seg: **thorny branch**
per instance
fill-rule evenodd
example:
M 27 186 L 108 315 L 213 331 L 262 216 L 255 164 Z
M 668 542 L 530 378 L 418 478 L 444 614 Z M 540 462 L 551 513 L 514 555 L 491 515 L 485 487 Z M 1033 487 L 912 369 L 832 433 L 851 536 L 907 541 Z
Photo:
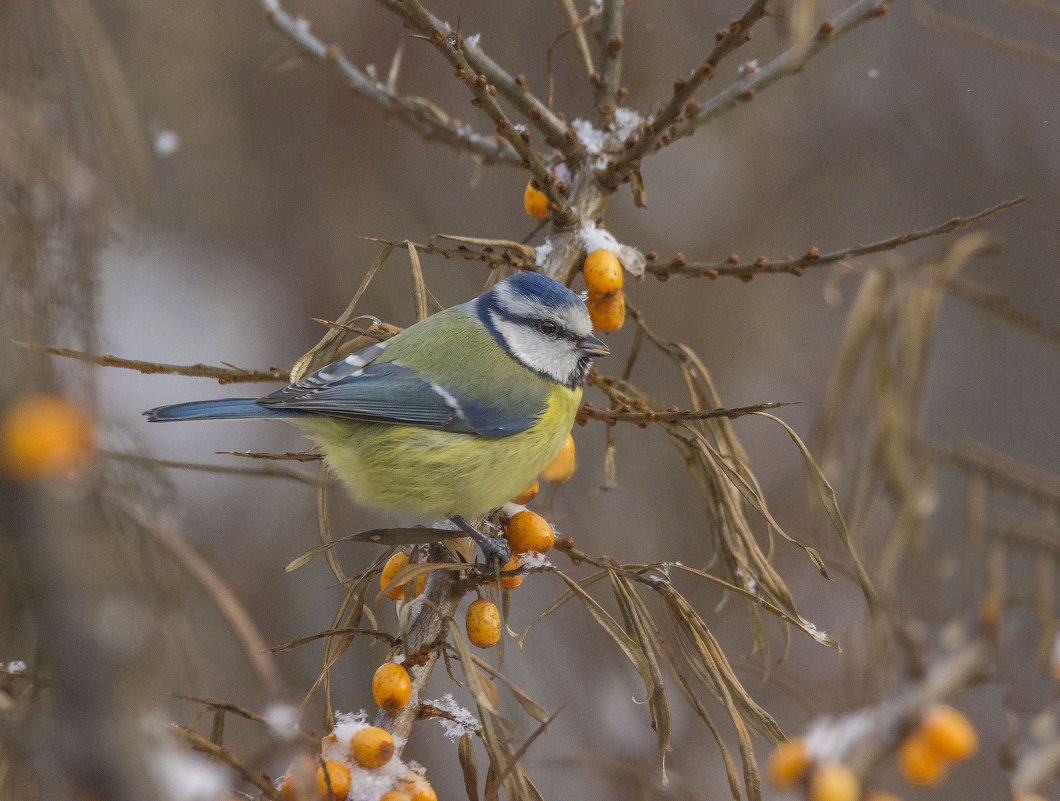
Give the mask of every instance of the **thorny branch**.
M 490 84 L 496 87 L 499 93 L 506 98 L 529 119 L 531 124 L 544 134 L 546 143 L 556 148 L 569 160 L 577 160 L 585 151 L 565 122 L 535 96 L 527 87 L 525 77 L 518 75 L 513 77 L 489 57 L 476 43 L 464 39 L 461 43 L 461 49 L 468 63 L 477 73 L 485 76 Z M 410 10 L 399 0 L 378 0 L 384 7 L 415 28 L 416 23 Z M 432 30 L 449 30 L 449 25 L 424 9 Z
M 715 279 L 722 276 L 739 278 L 745 282 L 760 274 L 786 273 L 801 277 L 807 268 L 833 263 L 856 257 L 887 251 L 924 239 L 949 233 L 960 228 L 966 227 L 993 215 L 1021 205 L 1027 200 L 1022 196 L 998 204 L 965 218 L 957 217 L 929 228 L 902 234 L 867 244 L 851 246 L 823 254 L 816 247 L 812 247 L 801 257 L 771 261 L 762 256 L 753 262 L 740 263 L 738 257 L 732 256 L 726 261 L 715 263 L 689 262 L 679 255 L 666 264 L 647 263 L 645 270 L 663 281 L 674 275 Z
M 783 78 L 801 72 L 811 59 L 829 45 L 867 20 L 885 16 L 890 4 L 884 0 L 858 0 L 832 20 L 823 22 L 808 42 L 801 42 L 794 45 L 760 69 L 753 72 L 703 103 L 702 108 L 679 123 L 675 123 L 668 131 L 670 141 L 691 135 L 700 127 L 736 106 L 753 100 L 757 93 Z
M 558 189 L 556 180 L 544 163 L 542 156 L 531 148 L 529 131 L 516 129 L 496 100 L 498 92 L 496 85 L 490 83 L 489 76 L 477 72 L 468 61 L 464 51 L 466 41 L 457 34 L 451 33 L 448 25 L 443 25 L 416 0 L 400 0 L 407 13 L 406 20 L 415 29 L 426 36 L 433 46 L 446 58 L 456 71 L 457 76 L 468 86 L 474 96 L 472 103 L 483 110 L 495 124 L 498 132 L 518 153 L 524 166 L 531 172 L 538 187 L 548 198 L 553 209 L 553 218 L 559 226 L 569 225 L 573 219 L 573 214 L 569 205 Z
M 612 116 L 619 101 L 621 87 L 624 10 L 625 0 L 603 0 L 601 20 L 602 52 L 602 73 L 598 76 L 593 76 L 596 87 L 596 109 L 607 118 Z
M 649 124 L 627 150 L 608 170 L 609 184 L 616 188 L 628 167 L 648 153 L 660 147 L 662 139 L 671 125 L 697 113 L 701 105 L 692 99 L 702 83 L 714 77 L 715 68 L 725 56 L 751 39 L 751 27 L 765 15 L 767 0 L 754 0 L 741 18 L 733 20 L 727 29 L 721 29 L 716 34 L 717 43 L 704 62 L 687 77 L 675 79 L 672 96 L 666 106 L 654 116 Z
M 332 68 L 351 89 L 373 102 L 385 112 L 394 116 L 428 141 L 440 141 L 460 151 L 466 151 L 488 163 L 497 163 L 515 166 L 520 165 L 520 157 L 512 147 L 494 137 L 477 133 L 469 126 L 451 118 L 435 105 L 423 99 L 399 95 L 393 89 L 391 83 L 374 80 L 355 66 L 342 52 L 338 45 L 326 45 L 312 33 L 304 21 L 293 17 L 284 10 L 278 0 L 258 0 L 269 22 L 295 46 L 300 53 Z
M 145 374 L 166 374 L 216 379 L 219 384 L 265 382 L 289 382 L 289 373 L 277 367 L 271 367 L 264 371 L 251 370 L 230 366 L 220 367 L 202 364 L 186 365 L 177 365 L 126 359 L 108 355 L 100 356 L 66 348 L 59 348 L 20 342 L 19 345 L 54 355 L 73 359 L 108 367 L 115 367 L 135 370 Z

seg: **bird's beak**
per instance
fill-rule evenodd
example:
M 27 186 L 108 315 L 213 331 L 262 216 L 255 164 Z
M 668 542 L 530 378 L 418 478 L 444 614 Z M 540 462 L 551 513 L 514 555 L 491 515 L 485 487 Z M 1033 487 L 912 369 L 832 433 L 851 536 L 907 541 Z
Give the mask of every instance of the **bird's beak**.
M 578 341 L 578 346 L 580 350 L 586 354 L 596 356 L 606 356 L 611 353 L 603 341 L 592 335 L 589 335 L 582 338 Z

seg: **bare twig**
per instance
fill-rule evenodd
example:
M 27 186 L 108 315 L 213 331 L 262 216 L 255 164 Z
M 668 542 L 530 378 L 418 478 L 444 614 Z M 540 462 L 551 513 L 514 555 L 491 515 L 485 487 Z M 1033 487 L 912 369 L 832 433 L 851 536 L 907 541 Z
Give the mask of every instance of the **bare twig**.
M 461 51 L 475 73 L 480 74 L 529 119 L 531 124 L 545 135 L 546 144 L 559 149 L 567 160 L 577 160 L 584 152 L 582 145 L 572 133 L 566 123 L 555 114 L 527 88 L 524 76 L 512 76 L 496 63 L 477 45 L 464 39 L 460 44 Z M 378 0 L 382 5 L 415 28 L 419 28 L 419 23 L 401 0 Z M 430 23 L 430 30 L 447 30 L 449 26 L 428 11 L 423 10 Z M 428 34 L 428 30 L 419 29 L 421 33 Z
M 300 53 L 332 68 L 350 88 L 399 120 L 427 140 L 443 142 L 460 151 L 466 151 L 480 158 L 487 163 L 497 163 L 515 166 L 520 163 L 520 157 L 510 146 L 494 137 L 477 133 L 465 124 L 451 118 L 436 106 L 422 99 L 402 96 L 394 92 L 391 84 L 373 80 L 349 61 L 337 45 L 327 45 L 311 33 L 308 26 L 285 11 L 277 0 L 258 0 L 269 22 L 295 46 Z
M 617 409 L 594 409 L 591 403 L 584 403 L 579 409 L 576 419 L 577 424 L 584 424 L 588 419 L 609 422 L 629 422 L 644 426 L 650 423 L 673 423 L 683 421 L 723 418 L 731 419 L 785 406 L 796 405 L 800 402 L 767 402 L 751 406 L 702 410 L 679 410 L 655 411 L 646 408 L 642 409 L 626 404 Z
M 702 107 L 694 114 L 687 114 L 685 121 L 671 126 L 668 131 L 671 140 L 691 135 L 700 127 L 733 108 L 754 99 L 757 93 L 783 78 L 801 72 L 811 59 L 829 45 L 867 20 L 884 16 L 890 4 L 884 0 L 859 0 L 850 5 L 833 20 L 823 22 L 809 42 L 799 42 L 758 70 L 746 76 L 703 103 Z
M 667 130 L 671 125 L 695 114 L 700 105 L 692 100 L 702 83 L 713 77 L 717 65 L 728 54 L 751 39 L 751 27 L 765 15 L 767 0 L 754 0 L 741 18 L 733 20 L 727 29 L 718 30 L 716 44 L 704 62 L 687 77 L 677 79 L 674 83 L 672 96 L 664 108 L 654 115 L 650 124 L 626 152 L 609 170 L 609 182 L 616 186 L 623 176 L 626 168 L 660 145 Z
M 568 30 L 573 32 L 576 38 L 578 49 L 581 56 L 588 76 L 592 76 L 596 71 L 591 52 L 589 48 L 588 41 L 584 28 L 584 23 L 596 14 L 592 11 L 584 17 L 580 17 L 573 0 L 558 0 L 570 26 Z
M 596 85 L 595 102 L 597 111 L 606 117 L 612 116 L 618 103 L 622 69 L 622 61 L 624 10 L 625 0 L 603 0 L 601 25 L 602 69 L 600 76 L 594 81 Z
M 109 355 L 100 356 L 66 348 L 59 348 L 28 343 L 18 342 L 20 346 L 42 351 L 54 355 L 78 360 L 103 366 L 130 369 L 146 374 L 166 374 L 216 379 L 219 384 L 288 381 L 290 377 L 286 371 L 274 366 L 262 371 L 251 370 L 229 366 L 221 367 L 202 364 L 186 365 L 179 365 L 132 360 Z
M 210 473 L 259 477 L 263 476 L 290 479 L 309 486 L 316 487 L 318 482 L 315 477 L 292 468 L 269 464 L 258 467 L 241 467 L 159 459 L 136 454 L 103 450 L 98 453 L 103 457 L 134 464 L 164 468 L 189 470 Z
M 942 34 L 967 40 L 986 46 L 1000 53 L 1022 57 L 1053 68 L 1060 68 L 1060 52 L 1045 49 L 1032 43 L 1000 36 L 992 31 L 977 26 L 957 17 L 938 12 L 922 4 L 916 7 L 916 15 L 919 22 L 937 32 Z
M 762 257 L 752 262 L 735 263 L 731 261 L 714 263 L 689 262 L 680 256 L 665 264 L 647 263 L 645 270 L 664 280 L 673 275 L 714 278 L 723 276 L 739 278 L 747 282 L 760 274 L 785 273 L 800 276 L 809 268 L 841 261 L 852 258 L 887 251 L 924 239 L 949 233 L 955 230 L 969 226 L 993 215 L 1021 205 L 1026 201 L 1026 197 L 1019 197 L 998 204 L 968 217 L 955 217 L 945 222 L 929 228 L 902 234 L 867 244 L 851 246 L 823 254 L 815 247 L 811 247 L 803 256 L 772 261 Z
M 573 219 L 570 206 L 558 189 L 556 180 L 544 163 L 542 156 L 530 147 L 530 136 L 527 130 L 518 130 L 509 119 L 496 100 L 498 90 L 487 75 L 480 73 L 469 63 L 464 50 L 466 43 L 462 37 L 451 32 L 450 27 L 433 16 L 416 0 L 399 0 L 407 13 L 404 17 L 413 28 L 424 35 L 455 69 L 457 75 L 468 87 L 474 96 L 472 103 L 482 109 L 496 125 L 497 131 L 518 153 L 524 166 L 530 171 L 538 187 L 550 200 L 554 222 L 562 227 L 571 224 Z
M 250 616 L 226 583 L 194 549 L 188 545 L 180 534 L 135 505 L 121 498 L 113 498 L 114 504 L 140 523 L 144 532 L 157 544 L 174 556 L 206 593 L 233 633 L 264 689 L 272 698 L 281 698 L 284 694 L 282 681 L 271 657 L 266 655 L 267 644 Z
M 277 461 L 287 461 L 308 462 L 319 461 L 323 458 L 321 454 L 302 452 L 273 453 L 265 452 L 237 451 L 216 451 L 215 455 L 229 455 L 244 458 Z
M 246 781 L 258 788 L 264 796 L 274 801 L 282 801 L 282 797 L 267 774 L 261 773 L 255 773 L 243 765 L 241 761 L 225 747 L 217 744 L 189 729 L 175 724 L 169 730 L 175 737 L 183 741 L 194 750 L 210 757 L 215 760 L 231 767 Z

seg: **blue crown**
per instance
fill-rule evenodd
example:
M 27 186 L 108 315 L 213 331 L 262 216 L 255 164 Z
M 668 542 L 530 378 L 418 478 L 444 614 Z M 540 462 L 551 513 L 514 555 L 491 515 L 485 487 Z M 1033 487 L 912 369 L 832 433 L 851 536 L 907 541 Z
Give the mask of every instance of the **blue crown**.
M 551 308 L 571 308 L 583 305 L 579 296 L 560 283 L 549 277 L 535 272 L 519 272 L 504 281 L 513 291 L 529 300 Z

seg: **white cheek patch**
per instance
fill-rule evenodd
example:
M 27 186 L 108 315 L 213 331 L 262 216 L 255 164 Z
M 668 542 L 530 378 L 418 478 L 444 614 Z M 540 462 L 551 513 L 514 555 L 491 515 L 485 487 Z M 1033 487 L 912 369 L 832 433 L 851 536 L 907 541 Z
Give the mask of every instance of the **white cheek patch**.
M 579 357 L 571 343 L 564 339 L 552 340 L 525 326 L 504 319 L 490 311 L 491 321 L 516 359 L 533 371 L 546 375 L 558 383 L 567 383 L 576 371 Z

